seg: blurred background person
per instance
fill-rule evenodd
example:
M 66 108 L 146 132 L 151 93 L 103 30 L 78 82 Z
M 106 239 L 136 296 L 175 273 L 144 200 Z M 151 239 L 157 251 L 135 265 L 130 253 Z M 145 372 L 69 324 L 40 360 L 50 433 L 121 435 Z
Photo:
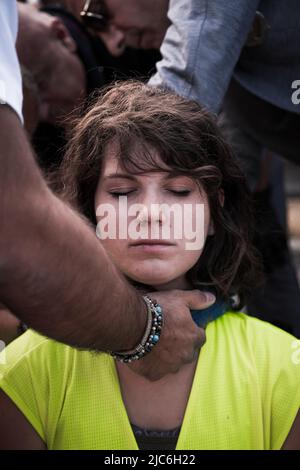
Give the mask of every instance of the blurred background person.
M 30 6 L 19 4 L 19 29 L 17 41 L 17 51 L 21 64 L 28 69 L 38 88 L 41 101 L 40 110 L 40 119 L 56 125 L 63 116 L 72 111 L 86 95 L 86 79 L 83 65 L 78 57 L 76 44 L 72 38 L 61 20 L 41 12 Z
M 92 92 L 117 79 L 125 79 L 138 76 L 148 79 L 154 69 L 155 63 L 159 57 L 158 51 L 150 51 L 146 54 L 139 50 L 128 49 L 122 57 L 116 58 L 110 54 L 101 38 L 90 31 L 75 15 L 85 2 L 74 2 L 44 2 L 48 5 L 39 4 L 40 10 L 26 5 L 19 5 L 20 26 L 17 45 L 19 59 L 31 75 L 32 81 L 36 82 L 40 102 L 38 125 L 36 130 L 32 136 L 32 142 L 38 156 L 40 165 L 45 171 L 55 168 L 60 163 L 66 142 L 65 133 L 66 117 Z

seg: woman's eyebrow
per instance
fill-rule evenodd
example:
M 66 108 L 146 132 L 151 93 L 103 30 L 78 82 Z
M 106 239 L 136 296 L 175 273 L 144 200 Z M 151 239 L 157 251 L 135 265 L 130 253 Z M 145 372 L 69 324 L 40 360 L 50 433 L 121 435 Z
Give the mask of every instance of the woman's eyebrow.
M 192 179 L 192 177 L 188 175 L 184 174 L 181 174 L 174 171 L 175 172 L 170 171 L 169 173 L 168 171 L 165 177 L 165 179 L 169 179 L 184 178 Z
M 136 177 L 127 173 L 113 173 L 106 175 L 103 179 L 103 181 L 110 180 L 108 179 L 120 178 L 127 179 L 132 181 L 136 181 Z M 183 177 L 190 178 L 186 175 L 179 174 L 176 172 L 172 172 L 166 171 L 165 174 L 164 179 L 167 180 Z M 142 176 L 143 174 L 144 173 L 139 174 Z
M 137 179 L 133 176 L 125 173 L 111 173 L 113 174 L 106 175 L 103 179 L 103 181 L 110 179 L 117 178 L 121 178 L 128 179 L 132 181 L 134 181 Z

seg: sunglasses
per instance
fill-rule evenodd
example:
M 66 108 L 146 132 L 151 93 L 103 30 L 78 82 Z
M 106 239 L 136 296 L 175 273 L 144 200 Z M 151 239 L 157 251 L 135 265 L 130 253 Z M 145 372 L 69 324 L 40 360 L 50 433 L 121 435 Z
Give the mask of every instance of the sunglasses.
M 106 30 L 110 19 L 111 19 L 104 4 L 99 0 L 87 0 L 80 14 L 81 19 L 84 25 L 88 28 L 93 30 L 97 32 L 102 32 Z M 92 5 L 93 11 L 89 11 Z

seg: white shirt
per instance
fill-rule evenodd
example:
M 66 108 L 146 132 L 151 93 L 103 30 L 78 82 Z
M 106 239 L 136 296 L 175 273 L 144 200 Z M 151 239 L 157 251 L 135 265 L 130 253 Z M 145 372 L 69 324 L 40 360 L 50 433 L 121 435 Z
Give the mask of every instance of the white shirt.
M 22 110 L 22 103 L 23 99 L 22 88 L 22 82 L 20 68 L 15 48 L 18 26 L 17 4 L 15 0 L 0 0 L 0 83 L 0 104 L 6 104 L 12 107 L 19 116 L 23 123 Z

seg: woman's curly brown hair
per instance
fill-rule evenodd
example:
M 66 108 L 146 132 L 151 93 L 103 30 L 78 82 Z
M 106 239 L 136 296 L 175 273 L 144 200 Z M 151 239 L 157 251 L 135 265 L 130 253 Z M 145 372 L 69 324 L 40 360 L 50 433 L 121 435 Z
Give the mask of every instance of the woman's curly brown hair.
M 148 86 L 140 82 L 132 81 L 113 85 L 94 98 L 83 116 L 76 119 L 71 131 L 70 138 L 59 174 L 59 185 L 61 196 L 82 212 L 92 223 L 96 224 L 94 198 L 102 167 L 106 147 L 113 141 L 118 143 L 120 164 L 129 172 L 158 171 L 157 160 L 153 160 L 154 151 L 160 155 L 162 162 L 178 174 L 192 177 L 207 194 L 215 232 L 214 236 L 208 236 L 201 257 L 194 267 L 187 273 L 187 278 L 195 288 L 212 286 L 220 298 L 227 300 L 232 294 L 237 294 L 240 300 L 238 308 L 244 304 L 248 296 L 261 281 L 260 262 L 256 251 L 252 243 L 253 235 L 253 218 L 251 200 L 244 177 L 229 146 L 224 139 L 214 117 L 195 102 L 187 100 L 170 91 Z M 224 196 L 224 206 L 220 201 L 220 191 Z

